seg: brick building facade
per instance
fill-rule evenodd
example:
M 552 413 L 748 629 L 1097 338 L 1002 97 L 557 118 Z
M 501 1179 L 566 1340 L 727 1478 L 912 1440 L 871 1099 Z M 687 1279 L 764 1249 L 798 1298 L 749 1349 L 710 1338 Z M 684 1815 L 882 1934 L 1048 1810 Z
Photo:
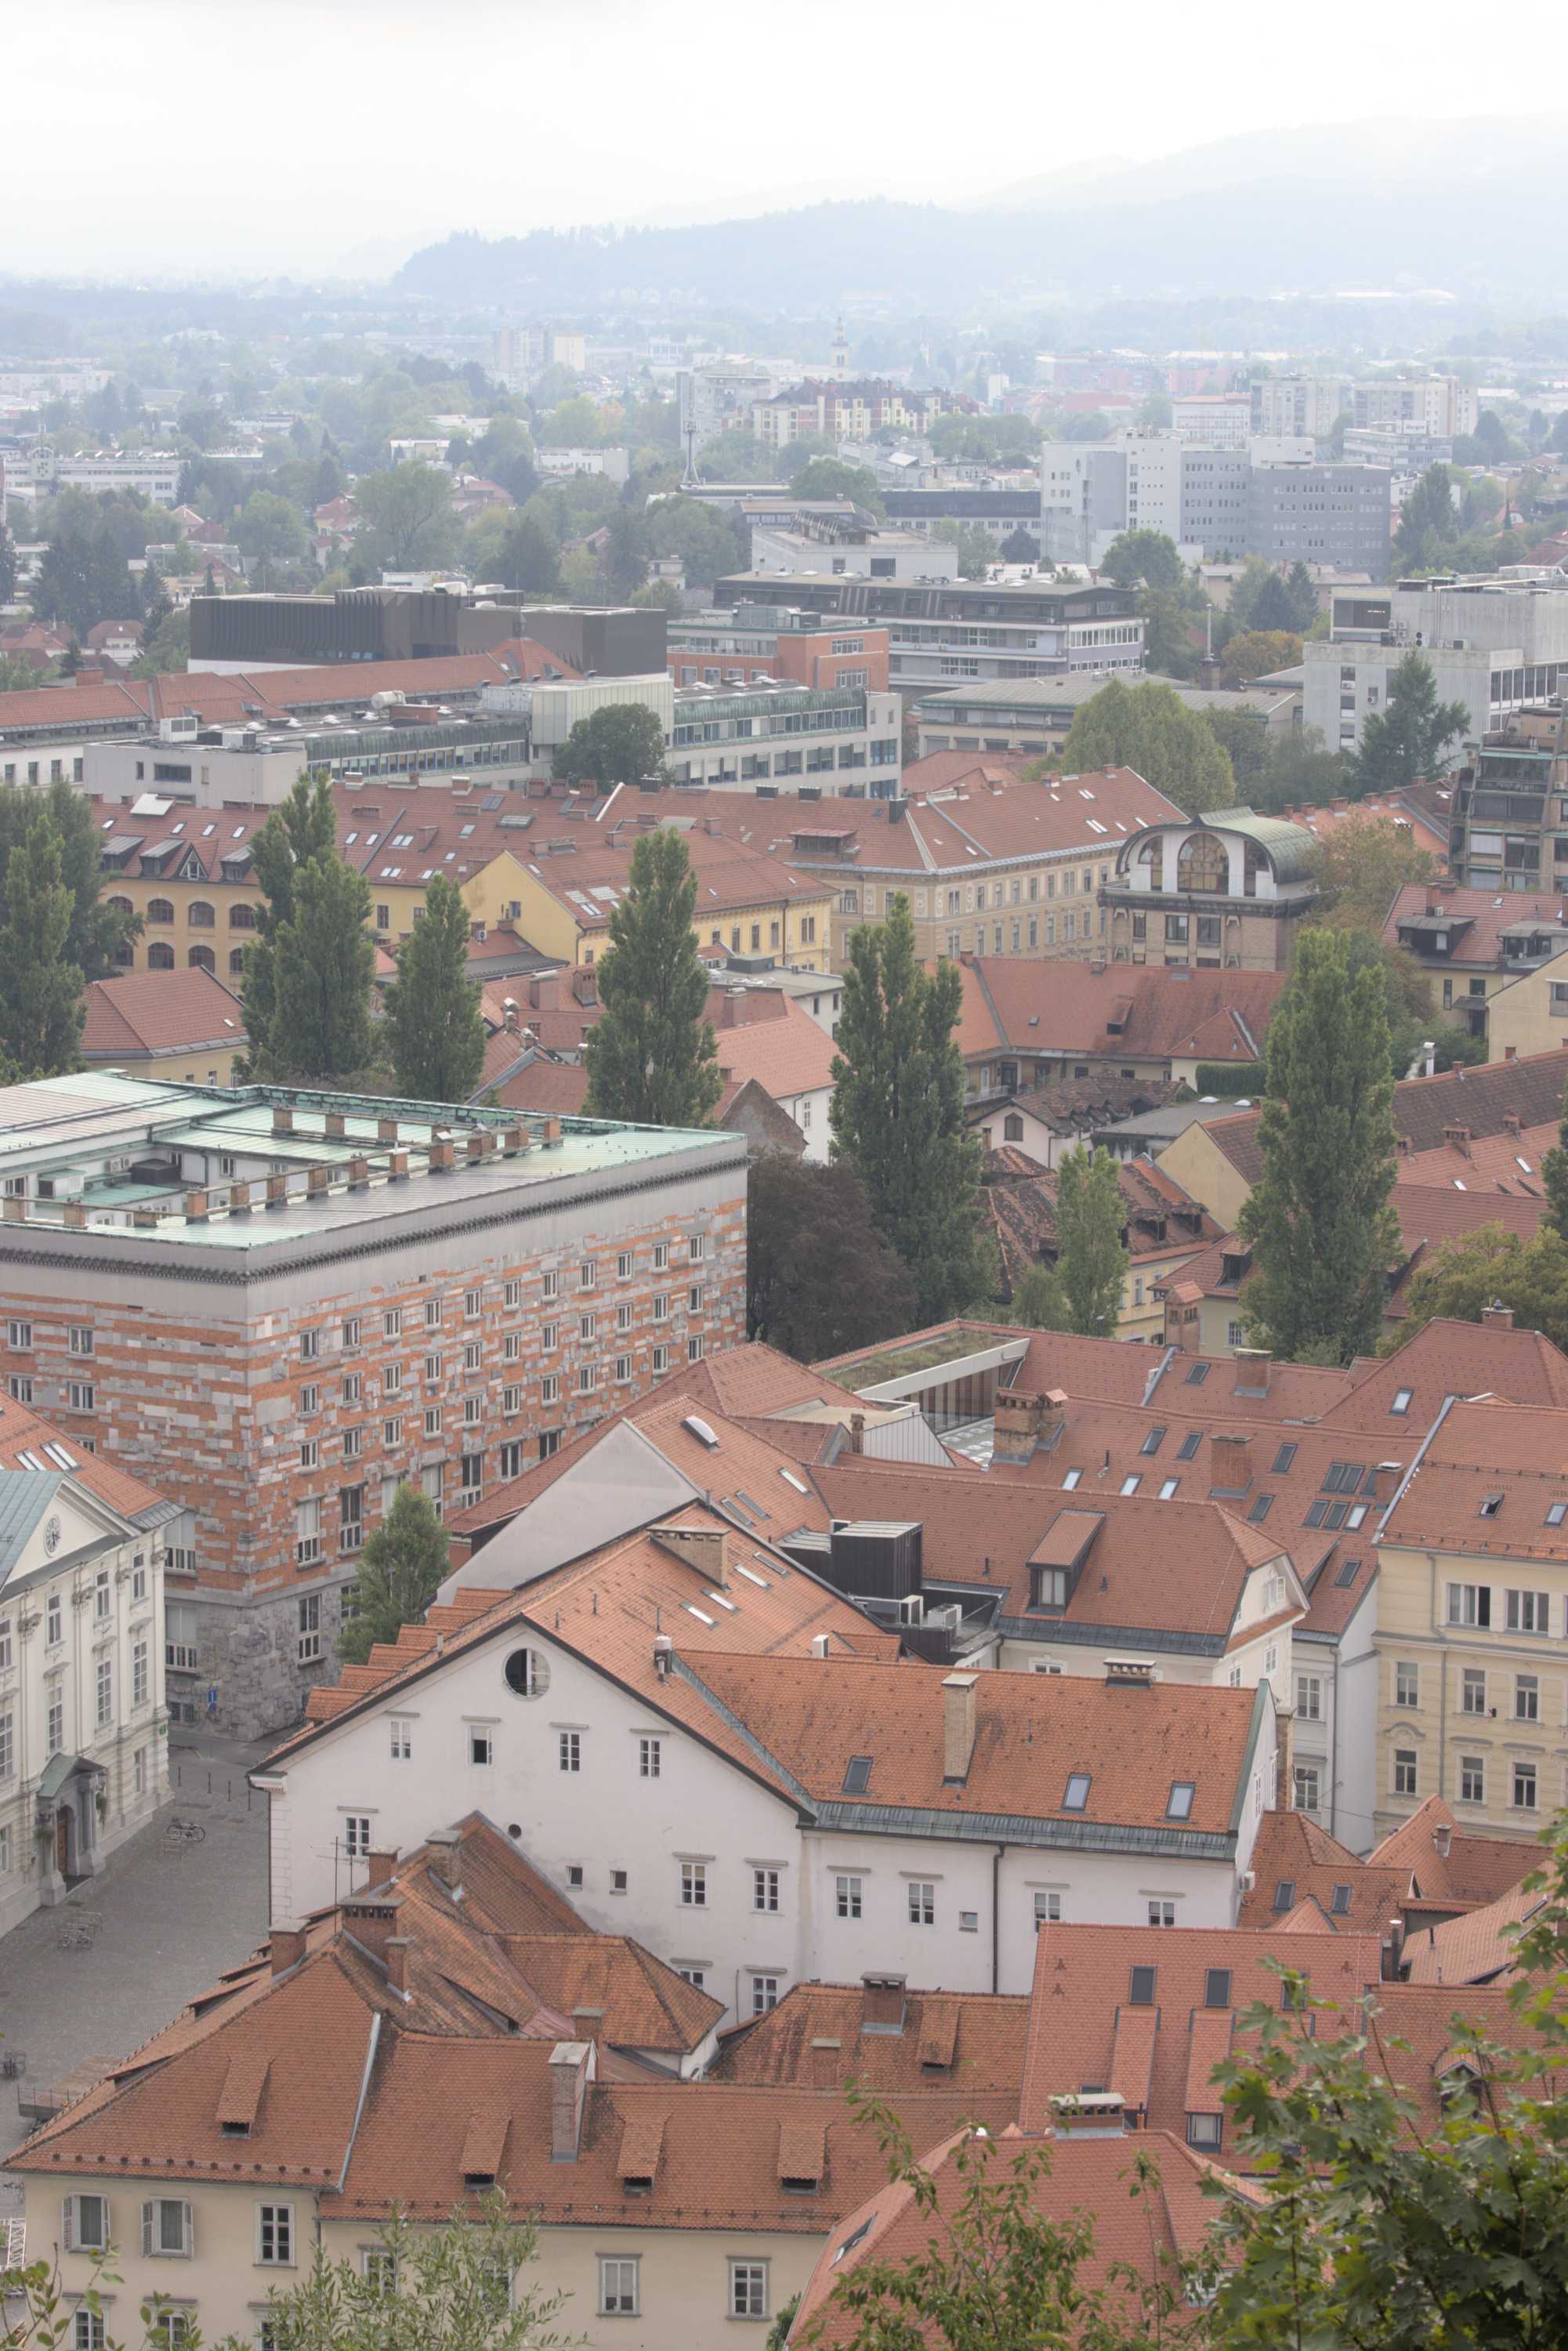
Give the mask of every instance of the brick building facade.
M 247 1736 L 292 1719 L 310 1682 L 333 1668 L 343 1602 L 361 1545 L 406 1478 L 444 1507 L 468 1504 L 677 1366 L 743 1336 L 746 1163 L 741 1137 L 250 1088 L 226 1094 L 89 1073 L 0 1094 L 0 1159 L 6 1185 L 0 1234 L 0 1334 L 13 1391 L 184 1506 L 168 1538 L 167 1625 L 171 1707 L 215 1705 L 219 1720 Z

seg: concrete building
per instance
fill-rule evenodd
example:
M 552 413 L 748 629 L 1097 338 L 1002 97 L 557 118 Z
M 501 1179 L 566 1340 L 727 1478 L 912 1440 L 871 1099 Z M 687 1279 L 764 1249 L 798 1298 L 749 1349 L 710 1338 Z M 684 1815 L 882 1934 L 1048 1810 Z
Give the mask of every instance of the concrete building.
M 973 751 L 1032 758 L 1061 750 L 1077 711 L 1102 690 L 1107 679 L 1092 671 L 1067 678 L 1008 681 L 923 693 L 912 701 L 919 758 L 948 751 Z M 1293 732 L 1301 705 L 1299 689 L 1264 685 L 1238 690 L 1197 687 L 1181 680 L 1149 677 L 1143 682 L 1168 684 L 1186 707 L 1199 711 L 1243 711 L 1259 716 L 1275 735 Z
M 1470 718 L 1462 741 L 1477 742 L 1500 728 L 1510 716 L 1554 695 L 1568 664 L 1568 576 L 1551 569 L 1521 569 L 1492 575 L 1400 581 L 1370 592 L 1352 589 L 1333 593 L 1330 641 L 1304 645 L 1303 723 L 1321 731 L 1329 746 L 1349 753 L 1359 749 L 1365 717 L 1385 707 L 1390 678 L 1405 654 L 1418 650 L 1432 669 L 1439 700 L 1464 702 Z M 1451 766 L 1464 756 L 1457 743 L 1448 756 Z
M 764 676 L 810 687 L 859 687 L 884 693 L 888 687 L 888 633 L 884 625 L 834 629 L 820 616 L 786 604 L 768 603 L 700 613 L 668 622 L 669 669 L 676 685 L 747 685 Z
M 1341 413 L 1351 408 L 1350 384 L 1346 379 L 1304 374 L 1255 379 L 1250 387 L 1251 431 L 1262 434 L 1296 434 L 1326 440 Z
M 1060 675 L 1084 669 L 1134 674 L 1142 669 L 1144 632 L 1134 592 L 1105 585 L 1061 585 L 1047 580 L 1009 583 L 954 581 L 933 586 L 845 578 L 825 571 L 791 577 L 789 592 L 791 604 L 842 623 L 858 618 L 888 627 L 890 682 L 895 690 L 1005 676 Z M 765 574 L 747 571 L 716 582 L 714 601 L 723 608 L 767 602 L 777 590 L 777 580 Z
M 893 580 L 951 580 L 957 576 L 957 550 L 947 541 L 912 532 L 883 529 L 800 533 L 754 526 L 751 534 L 751 566 L 756 574 L 830 573 L 833 575 Z
M 685 1360 L 737 1336 L 744 1282 L 744 1148 L 736 1138 L 249 1088 L 230 1093 L 88 1073 L 13 1089 L 0 1099 L 5 1196 L 0 1242 L 9 1376 L 99 1451 L 157 1484 L 191 1519 L 170 1575 L 170 1604 L 183 1610 L 176 1685 L 183 1693 L 215 1689 L 219 1719 L 248 1736 L 289 1719 L 329 1657 L 360 1547 L 407 1479 L 444 1507 L 472 1499 Z
M 181 1510 L 114 1461 L 98 1461 L 75 1431 L 57 1430 L 30 1409 L 14 1378 L 0 1434 L 0 1932 L 6 1932 L 35 1908 L 61 1901 L 159 1809 L 168 1786 L 164 1653 L 164 1562 L 180 1529 Z
M 520 637 L 534 637 L 578 672 L 634 675 L 664 665 L 664 614 L 656 609 L 537 605 L 517 592 L 495 587 L 483 592 L 367 587 L 340 590 L 329 597 L 255 593 L 193 597 L 191 603 L 191 664 L 194 670 L 252 672 L 336 663 L 409 662 L 482 653 Z
M 180 476 L 184 462 L 177 453 L 142 450 L 122 454 L 103 452 L 69 456 L 57 455 L 48 445 L 41 443 L 34 455 L 34 483 L 47 489 L 77 487 L 94 493 L 110 492 L 141 494 L 156 506 L 172 507 L 178 503 Z
M 1170 538 L 1189 558 L 1257 556 L 1271 563 L 1305 562 L 1387 575 L 1389 520 L 1388 478 L 1364 465 L 1315 465 L 1312 441 L 1297 436 L 1258 437 L 1245 432 L 1218 444 L 1192 439 L 1173 429 L 1121 433 L 1103 444 L 1046 444 L 1040 460 L 1042 550 L 1048 559 L 1099 564 L 1116 536 L 1145 528 Z
M 1172 401 L 1172 429 L 1178 439 L 1213 448 L 1243 448 L 1252 429 L 1252 402 L 1249 393 L 1194 393 Z
M 1476 889 L 1492 888 L 1506 894 L 1568 888 L 1568 719 L 1559 703 L 1543 707 L 1528 708 L 1466 747 L 1466 760 L 1456 774 L 1451 808 L 1449 863 L 1456 879 Z
M 1253 465 L 1249 476 L 1244 551 L 1273 564 L 1310 563 L 1367 572 L 1376 580 L 1388 573 L 1391 518 L 1390 479 L 1385 470 L 1364 465 Z
M 929 536 L 940 522 L 955 522 L 965 528 L 983 527 L 998 548 L 1022 530 L 1039 550 L 1041 544 L 1041 503 L 1036 490 L 976 486 L 883 488 L 883 502 L 890 524 L 900 530 Z
M 846 684 L 817 688 L 765 677 L 742 687 L 698 685 L 674 688 L 668 767 L 675 783 L 773 791 L 776 796 L 790 796 L 812 789 L 886 800 L 898 792 L 902 752 L 898 695 Z
M 538 471 L 548 477 L 559 478 L 578 475 L 597 475 L 622 487 L 630 476 L 630 453 L 623 447 L 536 447 L 534 461 Z
M 1479 419 L 1479 398 L 1475 388 L 1450 375 L 1420 379 L 1380 378 L 1356 381 L 1351 389 L 1350 412 L 1356 429 L 1412 424 L 1427 434 L 1448 440 L 1474 434 Z
M 1113 874 L 1098 894 L 1108 914 L 1112 962 L 1161 961 L 1166 966 L 1283 971 L 1289 967 L 1295 934 L 1317 894 L 1312 874 L 1315 842 L 1306 829 L 1241 808 L 1151 827 L 1118 846 Z

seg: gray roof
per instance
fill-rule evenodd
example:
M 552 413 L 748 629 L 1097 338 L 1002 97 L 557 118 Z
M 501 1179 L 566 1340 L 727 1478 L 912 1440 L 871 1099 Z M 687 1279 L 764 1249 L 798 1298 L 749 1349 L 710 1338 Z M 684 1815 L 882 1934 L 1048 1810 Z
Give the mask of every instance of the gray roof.
M 64 1480 L 60 1471 L 0 1470 L 0 1578 L 9 1574 L 47 1506 Z
M 944 705 L 1019 709 L 1027 712 L 1081 707 L 1113 681 L 1100 672 L 1085 672 L 1052 677 L 985 682 L 967 686 L 946 687 L 911 696 L 918 713 L 940 716 Z M 1168 684 L 1186 707 L 1197 709 L 1237 709 L 1266 716 L 1290 697 L 1292 686 L 1279 680 L 1253 684 L 1245 689 L 1203 688 L 1152 673 L 1137 677 L 1136 684 Z
M 1145 1138 L 1163 1143 L 1172 1141 L 1193 1123 L 1216 1120 L 1255 1106 L 1245 1101 L 1207 1099 L 1162 1104 L 1141 1115 L 1135 1114 L 1097 1124 L 1092 1132 L 1096 1142 L 1103 1137 Z

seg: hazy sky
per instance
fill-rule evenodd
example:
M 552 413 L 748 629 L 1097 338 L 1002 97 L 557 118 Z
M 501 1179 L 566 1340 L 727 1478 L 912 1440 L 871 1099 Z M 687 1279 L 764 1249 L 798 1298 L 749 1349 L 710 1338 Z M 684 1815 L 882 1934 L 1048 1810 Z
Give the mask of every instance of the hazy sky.
M 7 185 L 32 196 L 6 204 L 0 272 L 163 277 L 183 271 L 331 270 L 377 249 L 384 264 L 455 226 L 503 234 L 541 225 L 740 213 L 841 193 L 962 202 L 1032 175 L 1105 157 L 1148 159 L 1243 131 L 1401 114 L 1443 120 L 1529 101 L 1511 70 L 1493 95 L 1477 79 L 1474 9 L 1433 0 L 1422 10 L 1263 16 L 1242 9 L 1199 20 L 1166 0 L 1118 0 L 1094 10 L 1037 0 L 799 1 L 779 13 L 692 5 L 692 0 L 73 0 L 63 26 L 24 34 L 20 0 L 11 0 L 5 139 Z M 1511 58 L 1549 52 L 1562 20 L 1549 0 L 1518 0 L 1509 15 Z

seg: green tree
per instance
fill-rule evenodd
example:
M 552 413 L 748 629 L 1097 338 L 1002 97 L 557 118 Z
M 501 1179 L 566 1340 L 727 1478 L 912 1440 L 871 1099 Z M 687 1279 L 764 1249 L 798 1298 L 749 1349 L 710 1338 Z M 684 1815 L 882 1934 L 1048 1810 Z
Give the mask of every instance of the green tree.
M 1144 621 L 1145 658 L 1148 667 L 1161 676 L 1185 678 L 1193 675 L 1199 655 L 1194 643 L 1194 615 L 1185 590 L 1146 588 L 1138 592 L 1138 610 Z
M 1099 567 L 1100 575 L 1124 589 L 1142 587 L 1167 590 L 1179 590 L 1186 578 L 1185 567 L 1175 542 L 1167 536 L 1147 528 L 1123 533 L 1112 541 Z
M 372 1061 L 371 999 L 374 977 L 374 946 L 368 929 L 371 896 L 365 877 L 333 852 L 308 860 L 293 875 L 293 916 L 279 926 L 273 939 L 275 1008 L 260 1075 L 310 1085 L 338 1085 L 367 1071 Z
M 1319 617 L 1321 609 L 1317 589 L 1304 562 L 1298 559 L 1291 567 L 1286 584 L 1290 601 L 1291 616 L 1285 626 L 1298 635 L 1304 635 Z M 1262 625 L 1254 615 L 1254 627 Z
M 599 790 L 607 792 L 619 783 L 632 783 L 645 778 L 666 778 L 664 734 L 657 714 L 643 705 L 606 705 L 574 724 L 565 741 L 555 749 L 552 765 L 554 778 L 576 783 L 591 782 Z
M 1267 1047 L 1268 1091 L 1258 1125 L 1263 1171 L 1238 1221 L 1240 1234 L 1253 1244 L 1255 1270 L 1243 1301 L 1248 1328 L 1280 1355 L 1345 1362 L 1375 1345 L 1387 1301 L 1387 1274 L 1399 1253 L 1398 1222 L 1391 1203 L 1396 1155 L 1385 978 L 1370 965 L 1352 975 L 1349 935 L 1314 928 L 1300 937 L 1292 977 L 1273 1014 Z
M 1234 708 L 1207 705 L 1200 715 L 1230 761 L 1236 802 L 1255 805 L 1268 772 L 1270 737 L 1268 723 L 1261 714 L 1239 704 Z
M 295 916 L 295 876 L 307 861 L 334 852 L 336 840 L 336 820 L 330 782 L 325 771 L 299 775 L 288 796 L 262 826 L 254 842 L 253 872 L 263 900 L 256 912 L 256 935 L 246 948 L 240 994 L 250 1045 L 249 1075 L 264 1075 L 271 1050 L 276 1008 L 276 943 L 280 929 Z
M 1082 1335 L 1114 1336 L 1118 1324 L 1125 1278 L 1131 1260 L 1123 1238 L 1126 1219 L 1115 1160 L 1103 1147 L 1089 1153 L 1080 1147 L 1063 1157 L 1058 1172 L 1056 1279 L 1067 1309 L 1069 1329 Z
M 1565 1095 L 1564 1106 L 1559 1128 L 1559 1144 L 1543 1156 L 1542 1169 L 1543 1186 L 1548 1203 L 1547 1220 L 1564 1239 L 1568 1241 L 1568 1095 Z
M 1546 444 L 1547 449 L 1556 454 L 1568 455 L 1568 406 L 1558 413 Z
M 235 527 L 235 540 L 245 559 L 261 576 L 263 585 L 273 569 L 303 562 L 308 549 L 304 521 L 298 508 L 287 499 L 262 488 L 252 493 Z
M 1258 624 L 1229 638 L 1222 658 L 1222 671 L 1227 683 L 1236 686 L 1301 662 L 1302 653 L 1301 635 L 1284 630 L 1266 629 Z
M 14 543 L 4 519 L 0 517 L 0 604 L 9 603 L 16 593 L 16 567 Z
M 1560 1348 L 1568 1345 L 1568 1244 L 1551 1222 L 1528 1238 L 1498 1223 L 1489 1223 L 1443 1244 L 1412 1276 L 1405 1290 L 1404 1314 L 1396 1333 L 1384 1343 L 1384 1352 L 1390 1352 L 1434 1317 L 1478 1323 L 1485 1309 L 1496 1303 L 1512 1309 L 1515 1327 L 1541 1332 Z
M 771 1150 L 752 1155 L 747 1198 L 747 1334 L 803 1363 L 838 1355 L 911 1328 L 915 1315 L 915 1285 L 902 1261 L 873 1224 L 864 1187 L 847 1159 L 818 1164 Z
M 63 960 L 79 968 L 84 985 L 119 969 L 119 949 L 141 932 L 141 917 L 119 912 L 102 900 L 102 839 L 90 800 L 60 778 L 42 796 L 36 788 L 0 787 L 0 917 L 7 909 L 9 858 L 37 820 L 41 809 L 46 810 L 59 841 L 62 879 L 72 901 Z
M 1402 657 L 1390 676 L 1385 710 L 1370 714 L 1363 723 L 1360 752 L 1354 758 L 1353 778 L 1359 794 L 1405 789 L 1442 773 L 1447 747 L 1464 734 L 1470 717 L 1464 702 L 1438 703 L 1434 671 L 1419 651 L 1412 651 Z
M 1098 768 L 1131 767 L 1190 816 L 1234 803 L 1234 780 L 1227 753 L 1198 714 L 1188 709 L 1169 684 L 1149 681 L 1132 687 L 1114 679 L 1076 711 L 1062 750 L 1061 764 L 1065 773 L 1086 773 Z
M 1380 933 L 1400 888 L 1437 879 L 1437 860 L 1387 818 L 1366 814 L 1345 818 L 1312 850 L 1311 862 L 1319 894 L 1314 918 L 1331 920 L 1340 926 Z
M 884 517 L 885 510 L 873 472 L 831 456 L 817 456 L 790 476 L 792 490 L 798 498 L 811 500 L 847 499 L 879 519 Z
M 965 1134 L 965 1065 L 953 1035 L 963 1001 L 958 967 L 944 960 L 929 975 L 918 961 L 908 899 L 895 893 L 882 925 L 862 924 L 852 936 L 837 1040 L 830 1114 L 835 1154 L 852 1161 L 866 1190 L 873 1220 L 915 1278 L 921 1322 L 935 1322 L 978 1304 L 995 1290 L 995 1253 L 980 1220 L 977 1193 L 985 1152 L 980 1138 Z
M 997 551 L 1000 560 L 1010 563 L 1040 565 L 1040 549 L 1035 538 L 1020 524 L 1003 540 Z
M 1038 1330 L 1061 1332 L 1070 1329 L 1069 1311 L 1056 1272 L 1040 1262 L 1027 1267 L 1013 1288 L 1008 1317 L 1017 1326 Z
M 1291 633 L 1298 630 L 1295 603 L 1286 580 L 1276 570 L 1270 569 L 1268 579 L 1261 585 L 1251 615 L 1251 631 L 1266 633 Z
M 457 884 L 438 874 L 427 888 L 423 914 L 396 950 L 397 975 L 383 989 L 384 1024 L 397 1091 L 404 1099 L 449 1103 L 466 1102 L 480 1081 L 486 1036 L 480 1012 L 481 987 L 468 974 L 469 913 Z
M 716 1109 L 722 1088 L 712 1028 L 706 1018 L 708 976 L 697 952 L 693 930 L 697 888 L 685 840 L 672 828 L 640 835 L 632 848 L 629 890 L 612 911 L 609 946 L 598 961 L 598 982 L 602 1015 L 588 1034 L 584 1054 L 588 1073 L 587 1113 L 593 1116 L 680 1127 L 702 1127 Z
M 373 1646 L 394 1643 L 401 1626 L 422 1622 L 450 1567 L 448 1536 L 428 1496 L 407 1481 L 400 1483 L 389 1511 L 363 1545 L 351 1591 L 352 1605 L 339 1638 L 339 1655 L 348 1662 L 365 1663 Z
M 514 514 L 507 519 L 496 564 L 496 576 L 501 584 L 517 591 L 549 596 L 558 590 L 559 577 L 559 547 L 539 517 L 525 511 Z
M 352 546 L 355 574 L 369 580 L 383 569 L 395 570 L 444 565 L 453 559 L 458 540 L 458 524 L 453 507 L 451 476 L 438 468 L 420 463 L 403 463 L 359 479 L 353 496 L 363 525 Z
M 1396 564 L 1406 571 L 1433 559 L 1444 543 L 1457 538 L 1458 518 L 1454 499 L 1453 478 L 1448 464 L 1436 464 L 1423 473 L 1403 505 L 1393 549 Z
M 584 2338 L 564 2336 L 556 2327 L 570 2296 L 522 2283 L 519 2273 L 538 2259 L 538 2230 L 533 2220 L 513 2220 L 504 2190 L 492 2190 L 476 2212 L 461 2206 L 436 2230 L 416 2229 L 397 2213 L 374 2234 L 389 2261 L 369 2266 L 352 2257 L 331 2259 L 318 2242 L 308 2273 L 283 2291 L 273 2290 L 267 2305 L 267 2335 L 277 2351 L 565 2351 Z M 238 2342 L 214 2346 L 214 2351 L 245 2351 Z
M 24 1077 L 45 1078 L 78 1068 L 84 1013 L 82 971 L 67 958 L 75 903 L 65 879 L 62 840 L 47 807 L 43 807 L 8 853 L 5 873 L 5 916 L 0 925 L 0 1052 Z

